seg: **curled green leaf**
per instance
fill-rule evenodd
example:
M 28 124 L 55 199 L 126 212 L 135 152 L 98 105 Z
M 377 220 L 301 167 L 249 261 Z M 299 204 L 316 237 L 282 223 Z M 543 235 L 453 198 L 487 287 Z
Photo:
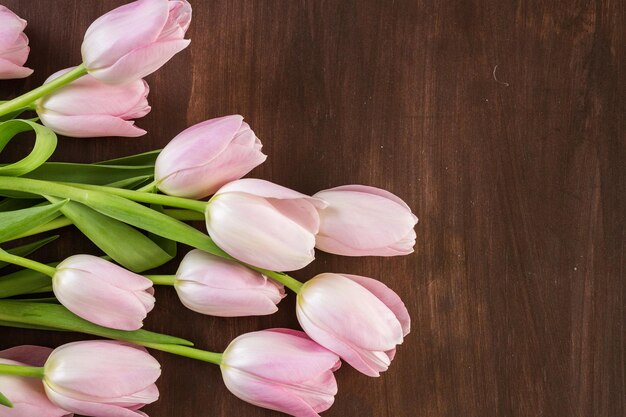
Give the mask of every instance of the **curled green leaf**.
M 53 153 L 56 148 L 57 142 L 56 134 L 50 129 L 44 126 L 29 120 L 17 119 L 5 121 L 0 123 L 0 151 L 19 133 L 30 130 L 35 131 L 36 137 L 34 146 L 30 153 L 19 161 L 11 164 L 0 167 L 0 175 L 13 176 L 19 176 L 33 171 L 47 161 Z

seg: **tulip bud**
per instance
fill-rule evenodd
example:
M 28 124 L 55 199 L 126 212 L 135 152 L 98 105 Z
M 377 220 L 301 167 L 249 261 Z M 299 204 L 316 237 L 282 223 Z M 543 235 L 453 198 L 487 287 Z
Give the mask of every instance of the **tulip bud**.
M 90 75 L 86 75 L 44 97 L 37 102 L 37 112 L 43 124 L 60 134 L 72 137 L 92 137 L 111 136 L 134 137 L 144 135 L 146 131 L 135 126 L 133 119 L 145 116 L 150 110 L 147 99 L 149 90 L 148 85 L 144 80 L 138 80 L 122 85 L 112 85 L 104 84 Z M 58 72 L 50 76 L 45 82 L 49 82 L 72 69 L 70 68 Z
M 53 351 L 44 366 L 44 387 L 49 399 L 62 408 L 86 416 L 147 416 L 138 409 L 157 400 L 159 395 L 155 382 L 159 377 L 161 372 L 159 363 L 142 348 L 113 341 L 82 341 L 63 345 Z
M 414 227 L 418 220 L 416 216 L 412 214 L 408 205 L 398 197 L 387 191 L 373 187 L 358 185 L 347 185 L 317 192 L 314 196 L 328 202 L 328 207 L 320 211 L 320 229 L 317 236 L 316 247 L 326 252 L 348 256 L 391 256 L 404 255 L 412 253 L 416 237 Z
M 69 417 L 73 414 L 60 408 L 51 402 L 46 396 L 42 382 L 38 379 L 25 377 L 0 375 L 0 390 L 14 404 L 11 409 L 0 406 L 0 417 Z M 20 346 L 0 352 L 0 364 L 28 366 L 42 366 L 52 349 L 35 346 Z
M 378 376 L 381 371 L 387 370 L 395 354 L 396 346 L 402 343 L 404 338 L 410 331 L 410 319 L 407 309 L 397 294 L 380 282 L 370 278 L 345 274 L 323 273 L 305 283 L 298 294 L 296 310 L 298 319 L 304 331 L 316 342 L 334 352 L 359 371 L 369 376 Z
M 136 330 L 142 327 L 143 321 L 149 312 L 153 309 L 155 301 L 153 294 L 152 282 L 148 279 L 105 260 L 91 255 L 75 255 L 66 259 L 57 266 L 56 272 L 52 278 L 52 285 L 55 296 L 66 308 L 82 318 L 99 325 L 115 329 L 126 330 Z
M 322 200 L 313 198 L 267 181 L 256 179 L 242 179 L 230 183 L 222 187 L 208 203 L 206 215 L 207 230 L 216 244 L 233 257 L 248 264 L 267 269 L 285 271 L 300 269 L 314 260 L 315 235 L 319 226 L 319 218 L 316 208 L 322 208 L 326 205 Z
M 81 49 L 84 64 L 91 75 L 100 80 L 112 84 L 120 84 L 140 79 L 154 72 L 168 61 L 177 53 L 187 47 L 190 41 L 183 38 L 189 26 L 192 12 L 190 4 L 185 0 L 139 0 L 119 7 L 103 15 L 93 22 L 86 32 Z
M 29 41 L 27 36 L 23 32 L 27 24 L 26 21 L 19 17 L 5 6 L 0 5 L 0 79 L 4 79 L 23 78 L 29 76 L 34 70 L 22 66 L 27 60 L 30 49 L 28 46 Z
M 339 368 L 341 363 L 336 355 L 310 340 L 303 332 L 286 329 L 270 329 L 244 334 L 233 340 L 223 354 L 221 368 L 223 379 L 228 389 L 240 399 L 255 405 L 299 417 L 319 417 L 318 413 L 330 409 L 337 391 L 337 385 L 333 372 Z
M 240 178 L 265 161 L 266 157 L 261 151 L 262 145 L 242 116 L 234 115 L 209 120 L 195 125 L 182 132 L 169 142 L 159 155 L 155 164 L 155 178 L 161 191 L 170 195 L 198 199 L 214 194 L 224 184 Z
M 195 249 L 186 254 L 182 261 L 176 274 L 175 288 L 182 303 L 191 310 L 204 314 L 225 317 L 247 316 L 272 314 L 278 310 L 276 305 L 285 295 L 284 287 L 261 274 L 236 262 L 224 259 L 199 250 Z

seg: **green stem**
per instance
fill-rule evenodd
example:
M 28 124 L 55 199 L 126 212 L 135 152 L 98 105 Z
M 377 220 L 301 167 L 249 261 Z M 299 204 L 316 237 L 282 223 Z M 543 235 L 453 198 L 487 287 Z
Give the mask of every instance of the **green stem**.
M 30 377 L 42 379 L 44 376 L 44 367 L 35 367 L 16 365 L 0 364 L 0 375 L 8 375 L 17 376 Z
M 51 93 L 57 89 L 87 74 L 87 70 L 83 64 L 81 64 L 72 70 L 49 82 L 39 87 L 0 105 L 0 116 L 8 114 L 21 108 L 28 107 L 33 102 L 42 97 Z
M 43 225 L 34 228 L 26 232 L 11 239 L 12 240 L 35 235 L 49 231 L 72 225 L 72 221 L 64 216 L 62 216 Z M 205 220 L 204 215 L 195 211 L 179 209 L 167 209 L 163 211 L 171 217 L 178 220 L 187 221 L 196 221 Z
M 41 263 L 11 254 L 1 249 L 0 250 L 0 260 L 16 265 L 21 266 L 42 273 L 51 277 L 56 273 L 56 269 Z
M 150 183 L 144 186 L 137 189 L 136 191 L 141 192 L 147 192 L 151 193 L 155 190 L 157 185 L 157 181 L 155 180 Z
M 166 352 L 189 358 L 211 363 L 217 365 L 221 365 L 222 354 L 220 353 L 211 352 L 189 347 L 177 345 L 141 342 L 132 342 L 149 348 Z
M 105 192 L 109 194 L 120 196 L 133 201 L 179 208 L 204 213 L 208 204 L 208 202 L 164 195 L 144 192 L 136 190 L 132 190 L 103 186 L 71 183 L 66 185 L 70 185 L 77 188 Z
M 176 279 L 176 275 L 143 275 L 150 280 L 156 285 L 164 285 L 173 286 L 175 283 Z

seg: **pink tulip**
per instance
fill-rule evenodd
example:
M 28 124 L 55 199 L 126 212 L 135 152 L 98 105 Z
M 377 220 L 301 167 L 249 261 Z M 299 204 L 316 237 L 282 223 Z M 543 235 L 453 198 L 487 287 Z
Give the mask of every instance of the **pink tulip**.
M 0 79 L 4 79 L 23 78 L 28 76 L 34 71 L 23 66 L 27 59 L 30 49 L 28 46 L 28 37 L 23 33 L 27 23 L 10 10 L 4 6 L 0 5 Z
M 412 214 L 408 205 L 398 197 L 389 192 L 378 188 L 360 185 L 347 185 L 317 192 L 314 196 L 324 200 L 328 203 L 328 207 L 320 211 L 320 228 L 317 238 L 316 248 L 326 252 L 349 256 L 389 256 L 404 255 L 412 253 L 416 237 L 414 227 L 418 220 L 416 216 Z
M 170 195 L 198 199 L 214 194 L 220 187 L 229 182 L 241 178 L 255 167 L 265 161 L 266 157 L 261 151 L 262 145 L 242 116 L 234 115 L 209 120 L 195 125 L 178 134 L 161 152 L 155 163 L 155 178 L 161 191 Z
M 64 306 L 75 314 L 91 322 L 106 327 L 123 330 L 136 330 L 142 327 L 143 321 L 149 312 L 153 309 L 155 301 L 153 294 L 152 282 L 143 276 L 136 274 L 103 259 L 89 255 L 75 255 L 66 259 L 57 266 L 56 271 L 52 279 L 52 285 L 55 296 Z
M 54 405 L 46 396 L 42 382 L 35 378 L 0 375 L 0 390 L 13 404 L 13 408 L 0 407 L 0 417 L 71 417 L 73 414 Z M 0 364 L 28 366 L 43 366 L 52 349 L 35 346 L 20 346 L 0 352 Z
M 176 275 L 175 288 L 182 303 L 190 309 L 203 314 L 226 317 L 265 315 L 275 313 L 278 309 L 276 305 L 285 295 L 284 287 L 261 274 L 246 267 L 236 262 L 227 260 L 196 249 L 189 252 L 181 262 Z
M 256 179 L 242 179 L 230 183 L 222 187 L 209 202 L 206 215 L 208 232 L 216 243 L 225 251 L 235 258 L 249 264 L 266 269 L 286 271 L 300 269 L 314 260 L 315 235 L 319 227 L 319 218 L 316 208 L 322 208 L 326 205 L 322 200 L 313 198 L 267 181 Z
M 333 372 L 340 367 L 340 361 L 336 355 L 313 342 L 303 332 L 286 329 L 271 329 L 244 334 L 233 340 L 223 354 L 221 366 L 222 375 L 227 388 L 240 399 L 255 405 L 299 417 L 319 417 L 318 413 L 327 410 L 333 403 L 338 388 Z
M 86 416 L 107 417 L 138 417 L 147 415 L 137 410 L 145 405 L 155 402 L 160 395 L 155 384 L 161 372 L 159 363 L 142 348 L 114 341 L 82 341 L 63 345 L 53 351 L 44 366 L 44 385 L 46 393 L 51 401 L 64 409 Z
M 43 124 L 60 134 L 72 137 L 91 137 L 112 136 L 135 137 L 143 135 L 147 132 L 135 126 L 133 119 L 145 116 L 151 109 L 148 103 L 147 98 L 149 91 L 148 84 L 142 80 L 138 80 L 122 85 L 110 85 L 103 83 L 90 75 L 86 75 L 44 97 L 37 102 L 37 112 Z M 45 82 L 48 82 L 73 69 L 69 68 L 51 75 Z
M 303 329 L 316 342 L 334 352 L 359 371 L 369 376 L 378 376 L 381 371 L 387 370 L 395 354 L 396 346 L 402 343 L 404 338 L 410 331 L 410 319 L 407 309 L 397 294 L 379 281 L 369 278 L 354 275 L 325 273 L 317 276 L 304 284 L 297 296 L 297 317 Z
M 192 12 L 190 4 L 185 0 L 139 0 L 114 9 L 93 22 L 86 32 L 81 49 L 84 63 L 89 73 L 100 80 L 112 84 L 120 84 L 140 79 L 154 72 L 168 61 L 177 53 L 187 47 L 190 41 L 183 38 L 189 26 Z

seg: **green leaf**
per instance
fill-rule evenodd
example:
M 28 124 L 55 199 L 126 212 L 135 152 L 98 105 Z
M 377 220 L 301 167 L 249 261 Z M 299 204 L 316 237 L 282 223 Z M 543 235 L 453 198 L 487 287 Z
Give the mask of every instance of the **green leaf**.
M 0 300 L 0 321 L 52 328 L 57 330 L 78 332 L 108 338 L 132 342 L 157 343 L 193 346 L 192 342 L 176 337 L 143 330 L 129 331 L 116 330 L 96 325 L 77 316 L 61 305 L 18 301 L 12 300 Z
M 103 185 L 140 176 L 153 176 L 155 168 L 151 165 L 141 166 L 109 165 L 81 164 L 74 163 L 52 162 L 47 162 L 23 177 L 38 179 L 44 179 L 48 181 L 80 183 L 98 185 Z
M 29 155 L 14 163 L 0 167 L 0 175 L 11 176 L 19 176 L 31 172 L 48 160 L 56 148 L 57 140 L 56 134 L 50 129 L 37 123 L 27 120 L 16 119 L 3 122 L 0 123 L 0 150 L 4 149 L 5 145 L 17 134 L 29 130 L 34 130 L 36 137 L 34 146 Z
M 13 408 L 13 404 L 11 402 L 5 395 L 0 392 L 0 405 L 3 406 L 10 408 Z
M 0 277 L 0 298 L 5 298 L 23 294 L 30 294 L 50 292 L 52 291 L 51 281 L 50 277 L 39 272 L 28 269 L 24 269 L 19 271 Z M 59 262 L 47 264 L 49 266 L 55 267 Z
M 5 250 L 14 255 L 24 257 L 28 255 L 49 243 L 55 240 L 60 236 L 55 235 L 30 243 L 13 248 Z M 0 268 L 3 268 L 9 264 L 4 262 L 0 262 Z
M 5 198 L 0 204 L 0 212 L 12 211 L 26 208 L 31 207 L 40 203 L 46 200 L 36 199 L 37 198 L 29 199 L 25 199 Z
M 157 158 L 161 151 L 160 149 L 138 154 L 114 159 L 103 161 L 96 163 L 98 165 L 113 165 L 136 166 L 154 166 Z
M 129 225 L 100 213 L 80 203 L 70 201 L 59 210 L 88 238 L 115 261 L 131 271 L 140 272 L 158 267 L 172 259 L 176 255 L 169 253 L 147 236 Z M 51 202 L 58 203 L 63 201 L 55 197 L 47 197 Z
M 59 211 L 69 200 L 63 200 L 56 203 L 43 206 L 39 206 L 13 211 L 0 213 L 0 242 L 5 242 L 33 228 L 46 223 L 60 215 Z

